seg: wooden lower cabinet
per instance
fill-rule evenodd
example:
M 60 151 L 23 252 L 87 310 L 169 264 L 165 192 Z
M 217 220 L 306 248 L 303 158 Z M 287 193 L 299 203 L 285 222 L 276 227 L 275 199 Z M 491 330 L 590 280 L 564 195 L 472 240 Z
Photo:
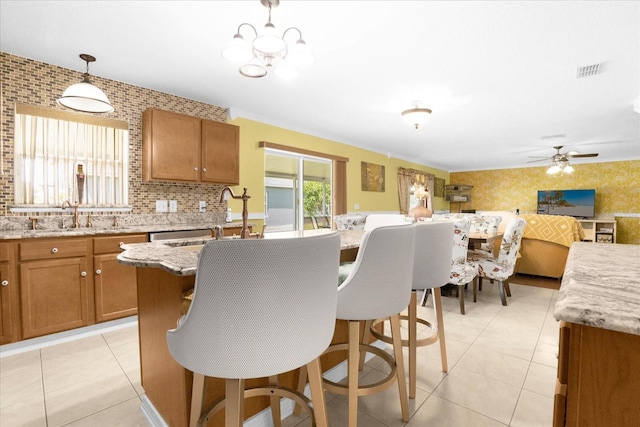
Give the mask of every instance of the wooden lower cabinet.
M 636 335 L 566 322 L 562 322 L 560 330 L 560 338 L 558 368 L 558 377 L 556 388 L 553 427 L 567 426 L 576 427 L 630 427 L 639 425 L 640 415 L 640 406 L 636 401 L 640 393 L 640 335 Z
M 136 268 L 118 263 L 117 258 L 121 244 L 140 243 L 148 241 L 146 233 L 141 235 L 98 237 L 94 239 L 94 253 L 93 262 L 95 297 L 95 314 L 97 323 L 137 314 Z
M 90 292 L 91 282 L 91 276 L 87 274 L 87 261 L 86 257 L 58 259 L 28 262 L 20 265 L 20 292 L 22 316 L 22 338 L 30 338 L 85 326 L 92 323 L 93 318 L 92 314 L 93 304 L 89 304 L 94 292 Z
M 15 264 L 13 260 L 12 248 L 9 244 L 1 243 L 0 246 L 0 344 L 5 344 L 16 340 L 18 325 L 18 303 L 17 282 L 15 279 Z

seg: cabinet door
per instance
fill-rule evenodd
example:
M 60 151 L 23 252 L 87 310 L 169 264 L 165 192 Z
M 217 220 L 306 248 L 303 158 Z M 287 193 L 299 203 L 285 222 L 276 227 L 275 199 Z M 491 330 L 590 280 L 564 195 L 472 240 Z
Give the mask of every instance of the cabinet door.
M 89 288 L 91 277 L 87 272 L 87 260 L 83 257 L 29 262 L 20 264 L 22 322 L 23 338 L 28 338 L 62 331 L 88 325 L 91 320 L 89 316 Z
M 147 109 L 143 115 L 143 181 L 157 180 L 178 181 L 199 181 L 201 127 L 199 118 L 156 109 Z
M 13 270 L 13 266 L 5 262 L 0 262 L 0 344 L 5 344 L 15 340 L 15 334 L 17 318 L 16 295 L 16 288 L 17 284 L 14 279 Z
M 97 322 L 106 321 L 137 314 L 137 303 L 136 268 L 131 266 L 124 265 L 117 262 L 117 254 L 94 255 L 94 276 L 96 319 Z
M 239 182 L 239 128 L 236 126 L 209 120 L 202 120 L 202 165 L 203 169 L 201 179 L 204 182 L 208 182 L 237 185 Z

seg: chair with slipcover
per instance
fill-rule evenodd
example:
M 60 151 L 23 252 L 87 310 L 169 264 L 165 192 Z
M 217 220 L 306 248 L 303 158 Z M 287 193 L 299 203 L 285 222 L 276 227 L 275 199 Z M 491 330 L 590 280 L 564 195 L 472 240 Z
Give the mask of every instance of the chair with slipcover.
M 441 354 L 442 372 L 448 372 L 441 294 L 440 288 L 448 283 L 451 271 L 451 237 L 453 233 L 453 223 L 449 221 L 437 221 L 435 222 L 420 222 L 416 223 L 415 249 L 413 267 L 413 275 L 411 299 L 408 308 L 408 315 L 399 317 L 408 322 L 408 339 L 402 341 L 402 345 L 409 348 L 409 397 L 414 399 L 416 395 L 417 357 L 417 347 L 429 345 L 439 341 Z M 433 295 L 436 323 L 433 324 L 417 316 L 418 299 L 416 294 L 420 290 L 430 290 Z M 431 329 L 432 333 L 428 336 L 417 340 L 418 323 Z M 369 330 L 375 337 L 390 344 L 391 337 L 384 335 L 373 327 Z
M 399 315 L 409 304 L 412 284 L 414 252 L 415 228 L 414 224 L 407 224 L 375 227 L 363 235 L 359 250 L 349 275 L 338 288 L 337 320 L 348 320 L 348 342 L 330 346 L 327 352 L 348 350 L 348 386 L 324 379 L 324 384 L 327 391 L 348 396 L 348 426 L 353 427 L 357 426 L 357 414 L 358 396 L 365 396 L 380 392 L 397 382 L 400 397 L 402 420 L 408 423 L 409 417 L 407 391 L 404 368 Z M 360 356 L 361 352 L 369 352 L 383 359 L 391 368 L 389 375 L 383 380 L 373 384 L 359 387 L 358 374 L 360 367 Z M 379 348 L 368 345 L 368 331 L 373 321 L 382 318 L 390 318 L 394 358 Z M 362 342 L 360 335 L 360 321 L 365 321 L 365 327 Z
M 327 426 L 327 418 L 319 357 L 331 342 L 335 326 L 340 238 L 337 232 L 311 237 L 273 239 L 244 239 L 211 241 L 204 245 L 198 260 L 193 299 L 186 315 L 181 318 L 176 329 L 166 332 L 169 351 L 178 363 L 193 373 L 193 387 L 190 426 L 205 425 L 218 410 L 225 406 L 225 427 L 241 427 L 244 414 L 244 398 L 262 395 L 270 395 L 274 425 L 280 425 L 280 396 L 302 403 L 318 426 Z M 293 370 L 305 365 L 309 374 L 313 411 L 307 398 L 299 392 L 276 385 L 278 374 Z M 226 396 L 202 411 L 205 376 L 226 379 Z M 244 389 L 245 379 L 269 377 L 270 384 L 264 387 Z
M 401 214 L 371 214 L 366 217 L 364 228 L 365 231 L 368 231 L 380 226 L 393 225 L 403 224 L 407 222 L 412 222 L 406 219 L 405 215 Z
M 478 270 L 479 284 L 480 286 L 482 278 L 486 278 L 498 281 L 499 291 L 502 305 L 507 306 L 507 301 L 505 295 L 510 297 L 511 293 L 508 280 L 513 275 L 517 258 L 521 243 L 523 232 L 526 225 L 526 220 L 520 217 L 511 220 L 506 226 L 500 247 L 499 256 L 496 258 L 492 257 L 474 256 L 470 257 L 470 262 L 477 266 Z M 474 294 L 477 292 L 474 284 Z

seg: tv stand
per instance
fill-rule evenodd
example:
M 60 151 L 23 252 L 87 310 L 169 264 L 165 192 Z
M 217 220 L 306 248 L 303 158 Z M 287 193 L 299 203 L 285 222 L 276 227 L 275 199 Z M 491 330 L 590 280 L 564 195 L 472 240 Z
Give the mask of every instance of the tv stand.
M 584 241 L 611 243 L 616 243 L 616 220 L 612 218 L 613 219 L 578 219 L 582 226 L 585 234 Z

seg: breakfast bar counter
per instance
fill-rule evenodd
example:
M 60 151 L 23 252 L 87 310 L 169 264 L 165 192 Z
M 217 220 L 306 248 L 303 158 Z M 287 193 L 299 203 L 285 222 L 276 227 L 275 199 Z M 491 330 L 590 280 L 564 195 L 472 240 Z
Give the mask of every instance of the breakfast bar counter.
M 640 417 L 640 406 L 635 402 L 640 393 L 640 261 L 640 245 L 576 242 L 571 246 L 554 314 L 555 318 L 561 321 L 558 363 L 558 374 L 554 403 L 554 427 L 565 426 L 636 426 Z
M 118 263 L 136 267 L 137 283 L 139 343 L 140 347 L 141 381 L 145 392 L 141 409 L 152 425 L 179 427 L 188 427 L 193 374 L 178 364 L 169 352 L 166 340 L 166 331 L 175 328 L 182 313 L 183 294 L 194 287 L 198 253 L 201 247 L 212 238 L 196 238 L 167 241 L 122 245 L 123 252 L 118 255 Z M 350 253 L 358 248 L 363 232 L 359 230 L 340 231 L 342 253 Z M 205 396 L 207 404 L 224 395 L 224 379 L 207 378 Z M 245 419 L 261 411 L 269 405 L 269 397 L 249 399 L 245 404 Z M 309 230 L 302 232 L 269 233 L 264 238 L 283 238 L 313 235 L 334 232 L 330 230 Z M 333 367 L 346 357 L 338 351 L 322 357 L 321 361 L 323 370 Z M 299 372 L 294 371 L 278 376 L 281 384 L 296 388 Z M 347 342 L 347 327 L 337 321 L 333 343 Z M 221 425 L 223 421 L 222 412 L 212 419 L 211 425 Z M 263 384 L 266 379 L 247 380 L 247 387 Z

